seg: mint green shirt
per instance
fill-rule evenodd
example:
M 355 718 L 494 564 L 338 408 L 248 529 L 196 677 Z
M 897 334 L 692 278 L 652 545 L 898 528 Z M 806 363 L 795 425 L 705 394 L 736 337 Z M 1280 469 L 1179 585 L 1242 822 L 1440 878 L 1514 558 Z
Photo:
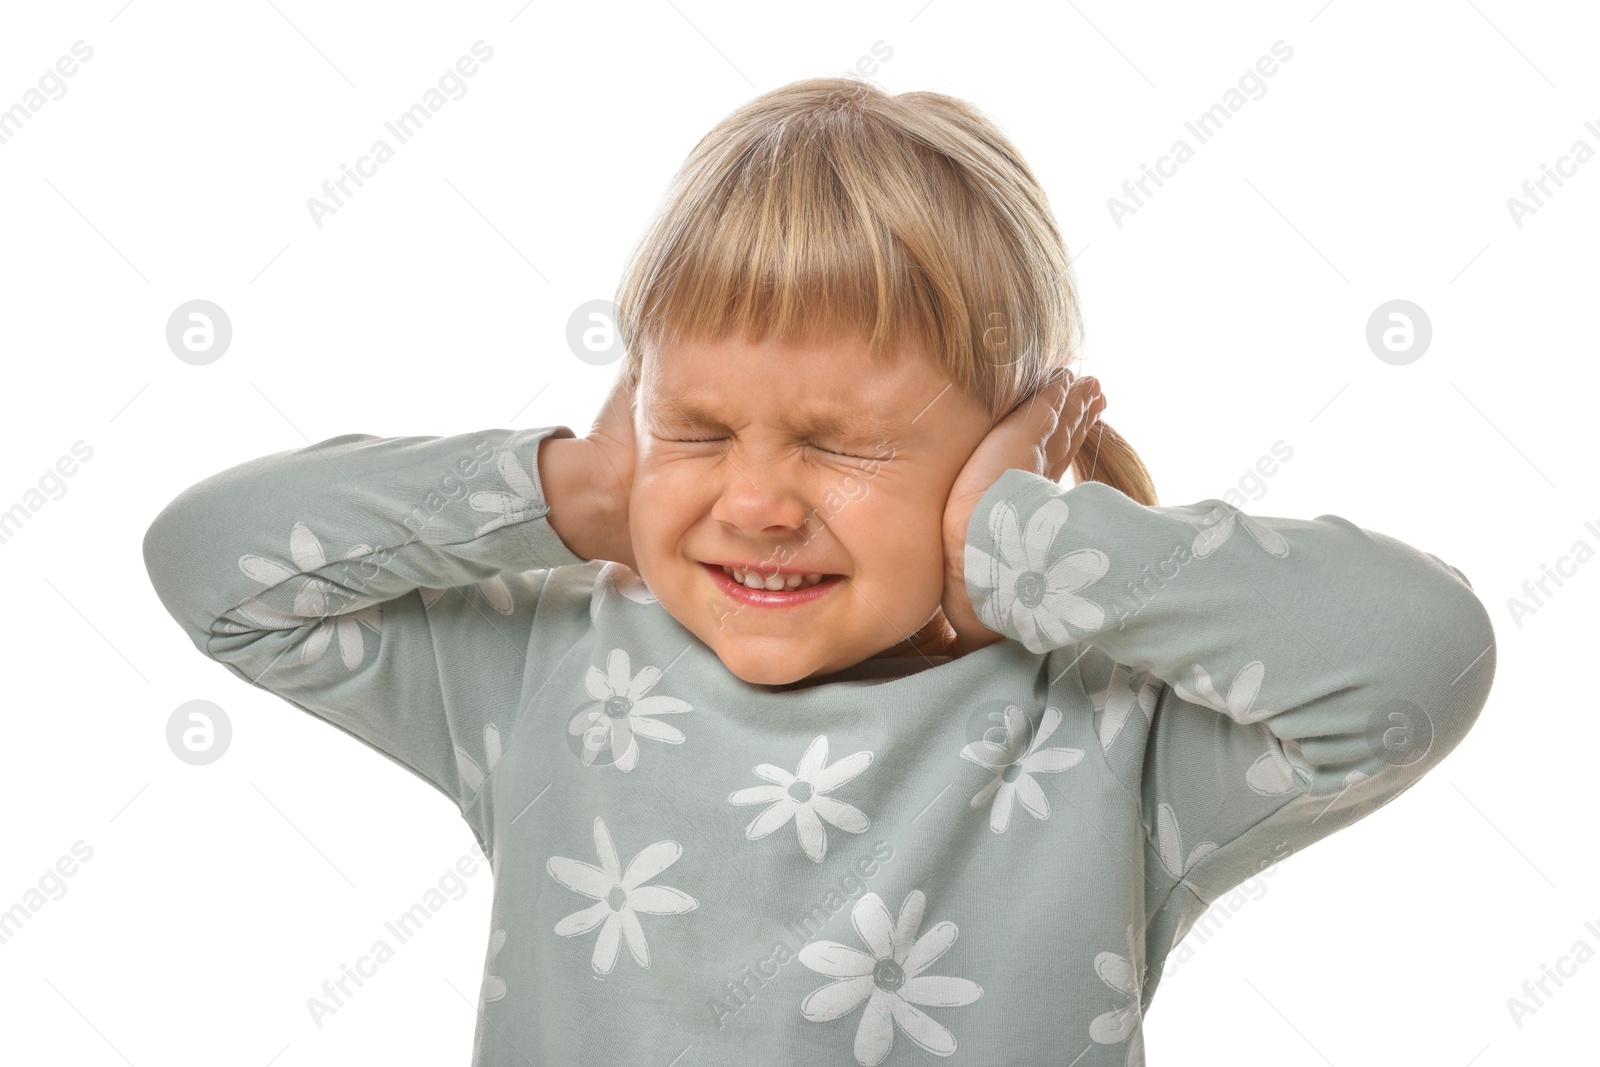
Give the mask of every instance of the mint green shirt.
M 807 1064 L 1143 1064 L 1142 1022 L 1168 957 L 1208 905 L 1279 860 L 1362 818 L 1406 790 L 1457 745 L 1486 701 L 1497 662 L 1492 624 L 1465 576 L 1436 557 L 1331 514 L 1308 520 L 1251 516 L 1220 500 L 1150 508 L 1099 482 L 1069 486 L 1011 469 L 983 495 L 969 525 L 964 572 L 975 607 L 1005 639 L 958 659 L 872 659 L 816 685 L 747 685 L 665 611 L 631 569 L 575 556 L 550 527 L 536 462 L 541 439 L 573 434 L 564 426 L 434 437 L 343 436 L 236 465 L 185 490 L 156 517 L 142 545 L 156 593 L 196 647 L 237 676 L 342 729 L 429 782 L 455 804 L 493 867 L 495 891 L 472 1059 L 474 1066 Z

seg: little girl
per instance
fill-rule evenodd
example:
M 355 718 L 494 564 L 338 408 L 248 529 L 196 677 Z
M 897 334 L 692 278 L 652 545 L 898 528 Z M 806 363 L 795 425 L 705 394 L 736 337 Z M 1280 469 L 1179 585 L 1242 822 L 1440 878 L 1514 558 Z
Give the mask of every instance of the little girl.
M 1219 499 L 1161 508 L 1139 457 L 1106 425 L 1094 380 L 1069 373 L 1081 331 L 1071 269 L 1044 193 L 1012 144 L 969 104 L 928 91 L 890 96 L 868 83 L 823 77 L 790 84 L 742 106 L 696 145 L 621 283 L 618 324 L 628 354 L 605 410 L 584 439 L 563 426 L 398 439 L 349 434 L 226 469 L 178 495 L 149 527 L 144 556 L 160 599 L 204 654 L 410 768 L 455 802 L 495 871 L 493 918 L 472 1063 L 482 1065 L 978 1064 L 1143 1064 L 1142 1022 L 1169 954 L 1211 902 L 1285 856 L 1353 823 L 1406 790 L 1459 743 L 1485 703 L 1497 661 L 1490 619 L 1463 574 L 1434 556 L 1330 514 L 1307 520 L 1252 516 Z

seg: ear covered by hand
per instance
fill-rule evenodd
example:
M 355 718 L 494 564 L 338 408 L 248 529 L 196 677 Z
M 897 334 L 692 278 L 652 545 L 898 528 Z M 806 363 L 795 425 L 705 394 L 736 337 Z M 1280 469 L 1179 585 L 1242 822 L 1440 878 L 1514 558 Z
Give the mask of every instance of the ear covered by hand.
M 964 572 L 965 546 L 969 524 L 979 499 L 1008 469 L 1021 469 L 1059 482 L 1067 473 L 1079 448 L 1092 437 L 1092 428 L 1107 404 L 1096 379 L 1062 370 L 998 421 L 976 447 L 952 485 L 943 520 L 944 563 L 945 577 L 941 611 L 956 635 L 954 655 L 962 655 L 1004 638 L 978 620 L 966 588 Z

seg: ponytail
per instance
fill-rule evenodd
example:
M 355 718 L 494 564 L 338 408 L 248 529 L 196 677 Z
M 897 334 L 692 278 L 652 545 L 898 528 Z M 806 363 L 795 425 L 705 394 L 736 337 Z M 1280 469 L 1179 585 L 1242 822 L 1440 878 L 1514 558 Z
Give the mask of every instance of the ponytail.
M 1159 503 L 1151 475 L 1139 456 L 1123 437 L 1103 421 L 1097 421 L 1090 427 L 1089 435 L 1074 456 L 1071 467 L 1076 482 L 1096 481 L 1109 485 L 1140 504 L 1154 507 Z

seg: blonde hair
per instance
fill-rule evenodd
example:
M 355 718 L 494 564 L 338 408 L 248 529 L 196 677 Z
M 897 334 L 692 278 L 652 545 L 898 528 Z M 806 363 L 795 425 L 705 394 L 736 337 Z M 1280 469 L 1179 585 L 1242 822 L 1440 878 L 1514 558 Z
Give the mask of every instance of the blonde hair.
M 1076 359 L 1082 330 L 1072 268 L 1044 192 L 1015 147 L 988 118 L 962 100 L 925 90 L 891 96 L 875 85 L 848 77 L 802 79 L 758 96 L 723 119 L 692 149 L 624 272 L 616 297 L 626 379 L 638 382 L 644 353 L 682 340 L 738 337 L 800 344 L 850 333 L 865 339 L 876 361 L 910 342 L 937 356 L 944 374 L 998 419 Z M 1146 506 L 1158 504 L 1153 482 L 1138 454 L 1109 425 L 1095 422 L 1072 464 L 1076 481 L 1100 480 Z

